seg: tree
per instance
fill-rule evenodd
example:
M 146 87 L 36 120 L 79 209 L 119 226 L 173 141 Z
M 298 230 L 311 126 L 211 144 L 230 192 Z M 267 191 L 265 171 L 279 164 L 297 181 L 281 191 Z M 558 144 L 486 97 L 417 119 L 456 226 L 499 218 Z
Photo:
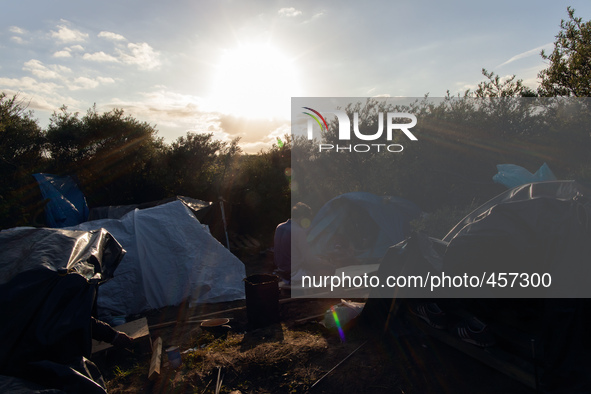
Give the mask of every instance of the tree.
M 231 193 L 227 193 L 231 202 L 240 204 L 241 208 L 240 213 L 241 231 L 252 234 L 265 234 L 263 241 L 267 244 L 272 244 L 272 236 L 276 225 L 289 217 L 290 207 L 290 195 L 292 140 L 286 134 L 285 139 L 266 150 L 261 150 L 257 155 L 243 155 L 239 160 L 237 171 L 225 182 L 231 186 Z
M 37 162 L 41 159 L 42 147 L 42 135 L 41 130 L 37 122 L 33 117 L 31 111 L 27 111 L 27 107 L 16 95 L 8 99 L 5 93 L 0 93 L 0 165 L 2 169 L 2 174 L 6 175 L 12 167 L 13 170 L 23 166 L 28 166 L 33 162 Z
M 38 190 L 31 174 L 38 172 L 43 164 L 43 146 L 44 142 L 41 129 L 24 102 L 16 95 L 9 99 L 5 93 L 0 93 L 0 171 L 1 175 L 0 180 L 0 226 L 4 228 L 25 224 L 29 225 L 40 207 L 34 204 L 39 201 Z
M 52 171 L 63 174 L 77 174 L 91 206 L 137 203 L 151 199 L 146 193 L 145 187 L 151 162 L 162 149 L 162 140 L 157 137 L 157 129 L 145 122 L 141 122 L 130 116 L 126 116 L 121 108 L 99 114 L 95 107 L 91 108 L 84 117 L 80 118 L 78 113 L 70 113 L 64 105 L 59 113 L 53 113 L 46 134 L 48 150 L 53 162 Z
M 553 51 L 549 54 L 541 51 L 541 57 L 549 62 L 549 67 L 538 74 L 541 81 L 538 91 L 541 96 L 564 96 L 587 97 L 591 96 L 591 21 L 583 22 L 580 17 L 575 17 L 575 9 L 567 7 L 569 21 L 561 20 L 561 30 L 556 37 Z
M 517 79 L 515 75 L 507 78 L 503 78 L 491 71 L 490 72 L 483 68 L 482 73 L 488 80 L 479 83 L 475 92 L 467 91 L 465 96 L 481 98 L 504 97 L 532 97 L 537 96 L 535 92 L 523 84 L 523 80 Z
M 215 167 L 216 156 L 225 145 L 220 141 L 214 140 L 212 133 L 205 134 L 201 133 L 187 132 L 186 136 L 182 136 L 173 142 L 167 155 L 168 168 L 170 172 L 169 179 L 173 182 L 168 185 L 169 190 L 169 194 L 178 194 L 203 199 L 208 199 L 208 195 L 212 183 Z

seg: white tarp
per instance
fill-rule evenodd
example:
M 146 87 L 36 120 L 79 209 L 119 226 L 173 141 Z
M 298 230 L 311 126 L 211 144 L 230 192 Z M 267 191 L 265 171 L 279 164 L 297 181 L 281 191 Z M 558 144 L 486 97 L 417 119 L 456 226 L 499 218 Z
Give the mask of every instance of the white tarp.
M 69 229 L 88 230 L 104 228 L 111 233 L 127 252 L 116 271 L 113 279 L 100 286 L 97 303 L 99 317 L 104 317 L 135 314 L 146 310 L 178 304 L 189 298 L 191 304 L 230 301 L 244 298 L 244 285 L 245 269 L 244 264 L 207 232 L 187 207 L 179 200 L 170 203 L 143 210 L 135 210 L 118 219 L 104 219 L 83 223 Z

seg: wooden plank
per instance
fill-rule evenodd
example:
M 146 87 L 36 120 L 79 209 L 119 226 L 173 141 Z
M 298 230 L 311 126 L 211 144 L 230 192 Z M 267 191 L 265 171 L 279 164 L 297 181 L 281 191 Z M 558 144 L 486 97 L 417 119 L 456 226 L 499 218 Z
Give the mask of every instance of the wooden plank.
M 147 322 L 146 317 L 130 322 L 124 324 L 113 328 L 114 329 L 125 333 L 139 343 L 146 341 L 150 342 L 149 346 L 151 349 L 151 344 L 149 328 Z M 112 345 L 106 342 L 99 341 L 93 340 L 92 353 L 96 353 L 107 349 L 112 347 Z
M 162 349 L 162 338 L 158 337 L 154 342 L 152 350 L 152 355 L 148 377 L 150 381 L 160 376 L 161 361 Z

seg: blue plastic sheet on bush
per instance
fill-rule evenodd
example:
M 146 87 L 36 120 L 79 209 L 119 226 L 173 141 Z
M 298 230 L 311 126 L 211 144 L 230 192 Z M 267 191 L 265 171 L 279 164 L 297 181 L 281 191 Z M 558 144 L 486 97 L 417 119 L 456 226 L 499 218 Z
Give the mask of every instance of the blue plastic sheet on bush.
M 523 167 L 512 164 L 501 164 L 497 165 L 498 173 L 493 176 L 493 182 L 505 185 L 508 189 L 529 183 L 547 181 L 555 181 L 557 179 L 547 164 L 545 163 L 533 174 Z
M 45 208 L 47 226 L 54 228 L 60 228 L 77 225 L 88 220 L 89 210 L 85 197 L 74 180 L 69 176 L 60 176 L 40 173 L 33 175 L 39 184 L 43 198 L 49 200 Z

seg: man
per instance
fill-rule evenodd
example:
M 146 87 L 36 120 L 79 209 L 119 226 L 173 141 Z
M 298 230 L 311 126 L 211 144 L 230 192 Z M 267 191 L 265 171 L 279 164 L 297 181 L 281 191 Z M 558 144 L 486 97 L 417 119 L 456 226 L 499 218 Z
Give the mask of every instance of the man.
M 299 202 L 291 209 L 291 218 L 277 226 L 274 238 L 274 261 L 276 268 L 275 274 L 279 276 L 288 284 L 300 281 L 303 275 L 310 275 L 312 272 L 317 273 L 325 273 L 329 274 L 335 271 L 333 268 L 316 256 L 312 254 L 307 241 L 307 230 L 312 220 L 312 211 L 310 207 L 303 203 Z

